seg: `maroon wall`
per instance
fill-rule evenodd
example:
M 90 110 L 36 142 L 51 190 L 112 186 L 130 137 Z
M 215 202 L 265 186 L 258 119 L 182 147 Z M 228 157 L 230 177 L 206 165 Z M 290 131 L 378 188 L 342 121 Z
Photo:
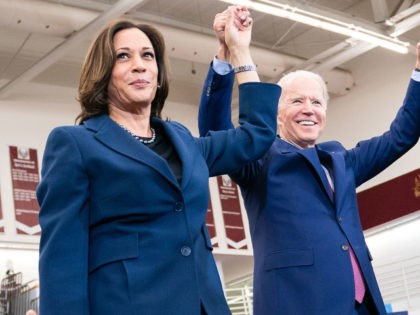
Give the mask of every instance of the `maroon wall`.
M 390 221 L 414 212 L 420 210 L 420 168 L 413 171 L 383 183 L 363 191 L 357 194 L 361 221 L 364 230 Z

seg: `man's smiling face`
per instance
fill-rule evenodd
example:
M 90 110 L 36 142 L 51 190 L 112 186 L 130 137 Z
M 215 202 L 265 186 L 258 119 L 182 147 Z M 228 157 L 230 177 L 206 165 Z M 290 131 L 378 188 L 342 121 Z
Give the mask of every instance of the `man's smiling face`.
M 282 94 L 280 100 L 277 120 L 281 137 L 285 140 L 303 148 L 313 147 L 323 131 L 326 124 L 326 101 L 323 95 L 323 90 L 319 83 L 312 78 L 302 76 L 293 78 L 287 85 L 283 87 Z

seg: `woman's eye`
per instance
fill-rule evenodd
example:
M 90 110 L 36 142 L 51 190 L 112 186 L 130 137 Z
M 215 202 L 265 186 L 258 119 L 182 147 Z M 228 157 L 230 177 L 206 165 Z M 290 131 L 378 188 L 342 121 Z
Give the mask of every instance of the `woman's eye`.
M 147 58 L 154 59 L 155 56 L 154 55 L 152 52 L 145 52 L 143 56 Z
M 129 55 L 126 53 L 120 53 L 118 54 L 117 55 L 117 59 L 125 59 L 129 58 Z

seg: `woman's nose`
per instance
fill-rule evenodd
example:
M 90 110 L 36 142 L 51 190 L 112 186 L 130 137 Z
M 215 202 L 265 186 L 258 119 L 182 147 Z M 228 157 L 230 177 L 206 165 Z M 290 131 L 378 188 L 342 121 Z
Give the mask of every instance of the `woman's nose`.
M 133 71 L 145 71 L 145 68 L 143 60 L 138 56 L 134 58 L 133 59 Z

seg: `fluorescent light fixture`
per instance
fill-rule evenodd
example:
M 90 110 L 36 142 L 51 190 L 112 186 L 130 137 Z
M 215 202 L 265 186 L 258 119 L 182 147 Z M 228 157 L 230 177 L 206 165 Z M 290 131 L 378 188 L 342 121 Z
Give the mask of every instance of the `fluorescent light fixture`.
M 408 52 L 409 43 L 401 41 L 396 38 L 384 35 L 350 23 L 347 23 L 311 12 L 305 11 L 296 7 L 293 7 L 287 4 L 282 4 L 267 0 L 260 0 L 259 2 L 247 0 L 218 0 L 234 5 L 244 5 L 252 10 L 292 20 L 318 28 L 337 33 L 374 44 L 393 51 L 404 54 Z

